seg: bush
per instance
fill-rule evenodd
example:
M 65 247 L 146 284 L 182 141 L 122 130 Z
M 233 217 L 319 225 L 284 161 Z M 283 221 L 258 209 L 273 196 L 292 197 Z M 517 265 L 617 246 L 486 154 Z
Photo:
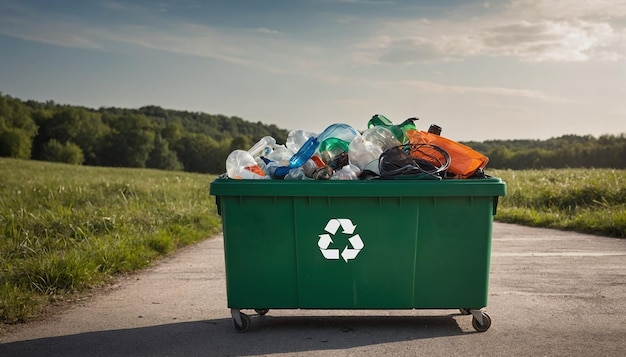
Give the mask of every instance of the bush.
M 84 161 L 84 156 L 82 151 L 79 146 L 71 142 L 67 142 L 63 144 L 53 138 L 43 146 L 43 158 L 47 161 L 65 163 L 69 164 L 82 165 Z
M 32 142 L 31 138 L 26 131 L 18 128 L 4 128 L 0 127 L 0 157 L 8 157 L 22 159 L 30 159 L 31 155 Z

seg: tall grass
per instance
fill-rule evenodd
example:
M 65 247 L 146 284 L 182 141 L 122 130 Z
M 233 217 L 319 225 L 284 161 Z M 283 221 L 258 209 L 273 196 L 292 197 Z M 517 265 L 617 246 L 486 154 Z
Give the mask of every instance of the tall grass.
M 490 170 L 489 174 L 504 179 L 507 184 L 507 196 L 500 199 L 496 220 L 533 226 L 554 228 L 622 238 L 626 237 L 626 170 L 596 169 L 555 169 L 551 170 Z
M 213 177 L 207 175 L 153 170 L 87 167 L 0 158 L 0 276 L 0 322 L 19 322 L 40 314 L 49 302 L 106 282 L 115 274 L 129 272 L 146 266 L 153 260 L 178 248 L 193 243 L 218 232 L 221 227 L 214 203 L 208 193 L 208 186 Z

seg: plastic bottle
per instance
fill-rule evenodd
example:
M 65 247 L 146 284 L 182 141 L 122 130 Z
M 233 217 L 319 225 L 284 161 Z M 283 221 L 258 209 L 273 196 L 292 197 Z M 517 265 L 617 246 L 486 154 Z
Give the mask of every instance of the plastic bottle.
M 368 123 L 368 128 L 375 127 L 384 127 L 391 131 L 398 141 L 402 143 L 408 143 L 408 138 L 405 133 L 409 130 L 415 130 L 416 128 L 414 121 L 419 119 L 417 118 L 409 118 L 404 121 L 398 125 L 394 125 L 389 119 L 382 115 L 377 114 L 372 117 Z
M 300 168 L 295 168 L 290 170 L 286 176 L 285 175 L 284 180 L 304 180 L 308 179 L 304 173 L 304 171 L 301 166 Z
M 248 151 L 253 157 L 267 156 L 271 153 L 276 145 L 276 141 L 273 137 L 269 136 L 265 136 L 259 140 L 256 144 L 251 147 Z
M 391 131 L 386 128 L 382 127 L 374 127 L 366 130 L 362 133 L 363 138 L 367 141 L 379 147 L 384 151 L 394 146 L 398 146 L 402 144 L 393 134 Z
M 329 138 L 333 138 L 340 139 L 349 143 L 355 136 L 359 135 L 358 131 L 351 126 L 347 124 L 340 123 L 336 123 L 329 126 L 319 135 L 317 139 L 321 142 Z
M 229 178 L 234 179 L 266 179 L 268 178 L 263 170 L 248 151 L 240 150 L 235 150 L 229 154 L 226 161 L 226 171 Z
M 277 145 L 272 151 L 272 152 L 265 156 L 264 157 L 272 161 L 287 163 L 292 156 L 293 156 L 294 152 L 290 150 L 284 145 Z
M 350 144 L 348 153 L 350 164 L 354 165 L 361 171 L 368 170 L 378 175 L 379 174 L 378 161 L 382 153 L 386 150 L 394 146 L 402 145 L 395 137 L 391 131 L 384 127 L 379 126 L 368 129 L 361 135 L 353 140 Z
M 288 134 L 285 145 L 288 149 L 295 153 L 300 149 L 309 138 L 316 135 L 315 133 L 302 130 L 291 130 Z
M 272 178 L 282 179 L 286 176 L 290 169 L 296 168 L 302 166 L 317 150 L 321 142 L 331 137 L 349 141 L 359 133 L 352 127 L 350 125 L 338 123 L 339 124 L 333 124 L 328 127 L 318 136 L 310 136 L 307 140 L 290 159 L 287 165 L 279 166 L 275 163 L 268 164 L 268 169 Z
M 360 172 L 360 171 L 356 166 L 352 165 L 344 165 L 340 170 L 336 171 L 335 172 L 331 178 L 331 180 L 358 180 L 358 176 Z
M 274 150 L 274 149 L 278 147 L 274 138 L 270 136 L 265 136 L 259 140 L 256 144 L 251 147 L 248 151 L 253 157 L 259 166 L 263 169 L 265 169 L 265 164 L 261 157 L 270 155 Z
M 336 170 L 340 169 L 348 163 L 347 156 L 350 144 L 354 138 L 360 135 L 355 129 L 348 125 L 344 124 L 337 124 L 326 132 L 325 138 L 320 140 L 319 152 L 324 161 L 332 168 Z M 320 137 L 325 134 L 323 132 Z

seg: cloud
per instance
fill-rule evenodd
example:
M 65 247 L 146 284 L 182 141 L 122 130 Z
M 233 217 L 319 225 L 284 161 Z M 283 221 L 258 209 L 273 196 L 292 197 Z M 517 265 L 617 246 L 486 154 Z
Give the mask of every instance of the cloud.
M 101 45 L 94 40 L 92 29 L 76 23 L 70 22 L 61 22 L 50 19 L 40 18 L 35 21 L 28 18 L 5 16 L 0 16 L 0 34 L 19 39 L 64 47 L 100 49 Z
M 284 73 L 299 64 L 293 58 L 286 63 L 277 64 L 291 53 L 312 53 L 310 45 L 299 45 L 285 40 L 279 36 L 279 32 L 265 27 L 253 28 L 220 28 L 188 22 L 179 18 L 170 18 L 166 21 L 157 14 L 161 12 L 161 4 L 157 9 L 132 6 L 117 1 L 106 1 L 98 4 L 102 9 L 116 12 L 131 13 L 135 21 L 112 24 L 90 22 L 84 19 L 76 18 L 53 12 L 43 12 L 38 9 L 15 3 L 0 4 L 0 34 L 28 41 L 58 46 L 109 51 L 117 51 L 120 44 L 129 44 L 141 47 L 185 55 L 215 59 L 229 63 L 254 68 L 273 73 Z
M 453 61 L 482 56 L 515 58 L 522 61 L 537 62 L 570 62 L 594 60 L 620 60 L 626 58 L 626 3 L 614 1 L 520 1 L 512 1 L 509 6 L 492 11 L 490 5 L 477 16 L 469 16 L 477 10 L 465 9 L 469 15 L 455 14 L 454 21 L 444 17 L 403 21 L 391 21 L 373 25 L 378 31 L 354 46 L 355 62 L 410 65 L 438 61 Z
M 264 26 L 246 28 L 222 27 L 190 22 L 184 18 L 162 15 L 163 4 L 157 9 L 128 4 L 121 1 L 110 0 L 99 3 L 100 9 L 129 15 L 133 21 L 124 23 L 122 19 L 113 26 L 91 22 L 87 19 L 65 17 L 63 13 L 45 12 L 12 3 L 13 8 L 8 8 L 6 4 L 0 6 L 12 11 L 0 11 L 0 33 L 17 38 L 61 46 L 108 50 L 115 50 L 115 43 L 121 43 L 187 55 L 209 58 L 275 73 L 296 73 L 331 82 L 340 81 L 340 71 L 357 67 L 376 65 L 410 66 L 422 63 L 448 62 L 480 57 L 503 57 L 532 62 L 568 62 L 598 60 L 616 61 L 626 59 L 626 3 L 604 0 L 572 2 L 555 0 L 547 1 L 513 0 L 506 6 L 479 3 L 472 7 L 456 8 L 446 16 L 405 20 L 376 13 L 366 21 L 356 21 L 356 16 L 347 24 L 342 16 L 329 17 L 337 21 L 332 29 L 337 36 L 308 37 L 305 43 L 283 27 L 281 31 Z M 358 4 L 379 4 L 387 1 L 361 0 L 347 0 Z M 344 33 L 357 34 L 357 39 L 342 37 Z
M 517 23 L 495 26 L 485 29 L 481 36 L 481 43 L 485 54 L 517 57 L 522 60 L 539 62 L 546 61 L 567 62 L 588 60 L 592 58 L 603 59 L 610 59 L 610 56 L 600 55 L 602 45 L 610 42 L 617 35 L 608 23 L 590 23 L 585 21 L 565 22 L 553 22 L 549 21 L 535 22 L 522 21 Z M 613 59 L 620 58 L 620 54 L 614 53 Z
M 566 99 L 549 95 L 539 91 L 524 89 L 515 89 L 499 87 L 476 87 L 470 86 L 448 85 L 428 81 L 408 80 L 406 81 L 400 81 L 399 84 L 408 86 L 422 93 L 449 94 L 481 94 L 505 96 L 515 97 L 519 97 L 550 103 L 567 103 L 571 101 Z
M 265 34 L 279 34 L 280 32 L 276 30 L 269 29 L 264 27 L 260 27 L 252 30 L 255 32 Z
M 509 3 L 508 9 L 508 13 L 515 14 L 521 18 L 539 18 L 560 21 L 587 20 L 592 21 L 609 21 L 626 18 L 626 3 L 620 0 L 581 0 L 577 1 L 569 0 L 514 0 Z

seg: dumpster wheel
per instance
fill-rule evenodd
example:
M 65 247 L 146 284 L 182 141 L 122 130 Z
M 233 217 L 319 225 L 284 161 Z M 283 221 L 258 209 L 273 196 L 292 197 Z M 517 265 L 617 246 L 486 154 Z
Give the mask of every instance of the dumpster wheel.
M 250 317 L 244 313 L 240 312 L 239 309 L 231 309 L 231 314 L 233 318 L 233 320 L 234 326 L 236 331 L 242 333 L 247 331 L 251 324 Z
M 258 314 L 262 316 L 267 314 L 269 311 L 269 309 L 265 309 L 267 308 L 263 309 L 255 309 L 255 312 Z
M 472 327 L 478 332 L 485 332 L 490 328 L 491 324 L 491 318 L 486 312 L 479 310 L 470 310 L 471 314 L 473 315 L 472 320 Z

